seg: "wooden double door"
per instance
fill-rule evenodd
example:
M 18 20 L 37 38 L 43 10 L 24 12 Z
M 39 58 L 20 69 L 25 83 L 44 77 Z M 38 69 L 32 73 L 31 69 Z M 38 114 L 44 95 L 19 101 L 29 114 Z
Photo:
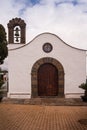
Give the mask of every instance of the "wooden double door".
M 41 65 L 38 70 L 38 96 L 57 96 L 58 94 L 58 72 L 57 68 L 53 65 L 49 63 L 44 63 L 46 64 Z

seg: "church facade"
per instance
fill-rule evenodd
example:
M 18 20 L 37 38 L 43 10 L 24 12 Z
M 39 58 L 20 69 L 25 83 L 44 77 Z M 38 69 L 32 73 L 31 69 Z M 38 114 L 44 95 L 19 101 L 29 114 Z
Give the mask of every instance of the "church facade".
M 24 99 L 27 98 L 48 97 L 55 97 L 76 98 L 80 97 L 83 93 L 83 89 L 82 91 L 78 86 L 82 83 L 86 83 L 86 51 L 72 47 L 71 46 L 67 44 L 56 35 L 49 33 L 43 33 L 37 36 L 31 41 L 27 44 L 25 44 L 26 38 L 25 33 L 26 35 L 26 26 L 25 21 L 19 18 L 15 18 L 15 19 L 10 20 L 8 24 L 8 38 L 9 46 L 8 44 L 9 52 L 8 58 L 9 80 L 8 97 L 11 98 L 20 98 Z

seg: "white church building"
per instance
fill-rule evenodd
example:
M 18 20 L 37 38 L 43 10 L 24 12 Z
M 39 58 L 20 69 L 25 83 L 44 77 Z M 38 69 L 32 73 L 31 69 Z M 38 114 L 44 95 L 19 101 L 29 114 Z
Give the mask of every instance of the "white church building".
M 9 82 L 8 91 L 8 98 L 19 98 L 24 99 L 42 97 L 57 97 L 74 98 L 78 98 L 85 92 L 78 87 L 81 84 L 86 82 L 86 50 L 78 49 L 71 46 L 67 44 L 56 35 L 55 34 L 47 33 L 43 33 L 37 36 L 31 41 L 27 44 L 25 43 L 26 39 L 26 26 L 25 21 L 19 18 L 15 18 L 15 19 L 10 20 L 8 24 L 8 41 L 9 45 L 8 46 L 9 50 L 8 59 Z

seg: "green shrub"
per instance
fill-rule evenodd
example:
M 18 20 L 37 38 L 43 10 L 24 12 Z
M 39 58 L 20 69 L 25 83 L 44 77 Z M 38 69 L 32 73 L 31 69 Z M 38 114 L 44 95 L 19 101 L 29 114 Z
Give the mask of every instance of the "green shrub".
M 87 83 L 83 83 L 78 87 L 81 88 L 87 91 Z

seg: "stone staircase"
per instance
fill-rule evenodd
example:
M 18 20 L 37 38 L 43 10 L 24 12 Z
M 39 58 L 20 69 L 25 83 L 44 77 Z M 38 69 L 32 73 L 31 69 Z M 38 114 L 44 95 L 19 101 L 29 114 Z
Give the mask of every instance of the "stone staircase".
M 66 98 L 38 98 L 24 99 L 16 99 L 4 98 L 2 101 L 2 103 L 8 104 L 6 103 L 15 104 L 22 104 L 37 105 L 43 105 L 58 106 L 87 106 L 87 102 L 83 102 L 82 100 L 77 98 L 78 99 Z

